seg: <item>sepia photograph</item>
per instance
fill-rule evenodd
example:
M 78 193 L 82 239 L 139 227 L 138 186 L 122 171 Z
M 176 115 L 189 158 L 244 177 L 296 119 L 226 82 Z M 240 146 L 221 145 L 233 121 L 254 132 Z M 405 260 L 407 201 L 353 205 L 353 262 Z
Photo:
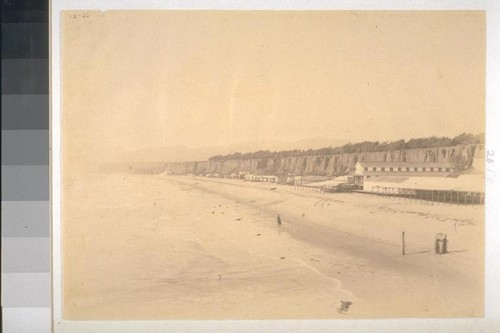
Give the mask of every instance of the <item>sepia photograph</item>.
M 151 320 L 477 318 L 485 315 L 485 165 L 489 152 L 485 149 L 486 21 L 485 11 L 253 10 L 65 10 L 60 13 L 61 147 L 61 213 L 62 317 L 66 320 Z

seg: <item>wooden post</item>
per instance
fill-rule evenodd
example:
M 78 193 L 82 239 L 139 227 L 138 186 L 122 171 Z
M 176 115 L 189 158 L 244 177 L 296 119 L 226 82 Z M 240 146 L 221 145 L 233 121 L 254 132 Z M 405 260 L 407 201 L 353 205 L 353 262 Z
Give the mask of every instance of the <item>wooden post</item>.
M 403 230 L 402 235 L 402 255 L 405 255 L 405 233 Z

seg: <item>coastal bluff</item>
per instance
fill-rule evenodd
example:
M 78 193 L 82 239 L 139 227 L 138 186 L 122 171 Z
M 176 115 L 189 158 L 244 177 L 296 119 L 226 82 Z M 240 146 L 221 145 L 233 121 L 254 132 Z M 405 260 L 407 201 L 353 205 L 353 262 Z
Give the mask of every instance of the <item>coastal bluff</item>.
M 301 156 L 269 158 L 236 159 L 180 162 L 159 162 L 126 164 L 122 163 L 102 165 L 101 171 L 108 172 L 124 172 L 150 174 L 170 173 L 175 175 L 194 174 L 218 174 L 225 175 L 240 172 L 247 172 L 255 174 L 291 175 L 341 176 L 353 170 L 356 162 L 380 162 L 435 163 L 452 163 L 457 171 L 462 171 L 471 168 L 474 162 L 484 159 L 484 145 L 480 144 L 460 146 L 410 149 L 380 152 L 372 152 L 350 153 L 331 155 Z

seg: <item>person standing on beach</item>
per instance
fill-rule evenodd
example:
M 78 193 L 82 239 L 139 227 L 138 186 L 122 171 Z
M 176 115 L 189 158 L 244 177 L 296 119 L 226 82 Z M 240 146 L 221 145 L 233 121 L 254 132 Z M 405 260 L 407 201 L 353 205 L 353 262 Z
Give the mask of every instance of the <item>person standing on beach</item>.
M 447 235 L 444 235 L 444 238 L 442 240 L 442 245 L 441 252 L 442 254 L 446 254 L 447 252 L 447 245 L 448 241 L 447 239 Z
M 277 222 L 278 226 L 281 226 L 282 222 L 281 221 L 280 215 L 278 213 L 277 215 Z
M 441 249 L 439 248 L 441 248 L 440 244 L 441 242 L 440 235 L 438 235 L 436 236 L 435 245 L 435 252 L 436 254 L 440 254 L 441 253 Z

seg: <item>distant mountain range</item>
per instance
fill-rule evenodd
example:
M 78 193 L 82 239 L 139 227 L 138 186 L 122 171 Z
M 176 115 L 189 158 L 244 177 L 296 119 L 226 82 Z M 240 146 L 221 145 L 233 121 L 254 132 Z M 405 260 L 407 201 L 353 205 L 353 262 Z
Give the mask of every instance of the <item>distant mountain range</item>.
M 322 137 L 316 137 L 314 138 L 304 139 L 293 142 L 275 141 L 264 141 L 248 142 L 227 146 L 192 148 L 180 145 L 176 146 L 168 146 L 156 148 L 150 148 L 124 153 L 118 162 L 138 163 L 145 162 L 175 162 L 198 161 L 203 161 L 215 155 L 225 155 L 237 152 L 244 153 L 253 152 L 261 150 L 277 151 L 284 150 L 293 150 L 297 149 L 301 150 L 316 149 L 327 147 L 334 147 L 346 144 L 348 140 L 337 139 Z

